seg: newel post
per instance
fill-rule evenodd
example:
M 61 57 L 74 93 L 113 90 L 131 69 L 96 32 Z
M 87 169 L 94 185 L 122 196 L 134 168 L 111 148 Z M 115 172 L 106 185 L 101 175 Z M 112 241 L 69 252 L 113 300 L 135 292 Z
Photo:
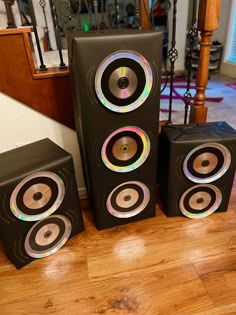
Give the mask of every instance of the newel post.
M 213 31 L 217 29 L 219 24 L 220 6 L 220 0 L 199 0 L 198 23 L 198 29 L 201 33 L 200 50 L 199 62 L 198 67 L 196 83 L 196 93 L 193 104 L 190 111 L 190 122 L 201 123 L 206 122 L 207 116 L 207 108 L 205 105 L 205 101 L 206 97 L 205 92 L 207 86 L 209 70 L 208 70 L 210 55 L 210 50 L 213 32 Z

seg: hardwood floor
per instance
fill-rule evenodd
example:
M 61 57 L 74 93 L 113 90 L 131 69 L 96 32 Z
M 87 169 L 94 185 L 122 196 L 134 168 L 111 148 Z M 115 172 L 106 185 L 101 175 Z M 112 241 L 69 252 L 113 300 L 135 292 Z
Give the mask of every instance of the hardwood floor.
M 199 220 L 193 220 L 182 217 L 168 218 L 157 208 L 157 217 L 135 223 L 101 231 L 97 231 L 93 223 L 91 214 L 87 207 L 86 201 L 82 201 L 86 231 L 70 240 L 64 247 L 55 254 L 47 258 L 37 260 L 20 270 L 16 270 L 6 257 L 2 247 L 0 247 L 0 315 L 61 314 L 71 315 L 110 314 L 132 314 L 145 315 L 170 314 L 211 315 L 236 314 L 236 177 L 235 179 L 228 212 L 224 213 L 214 214 L 207 218 Z

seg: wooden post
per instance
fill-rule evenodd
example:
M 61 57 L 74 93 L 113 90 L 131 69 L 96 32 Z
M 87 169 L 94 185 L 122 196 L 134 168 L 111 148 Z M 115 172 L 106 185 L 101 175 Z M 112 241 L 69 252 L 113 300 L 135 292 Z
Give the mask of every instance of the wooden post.
M 205 101 L 206 97 L 205 92 L 207 86 L 209 70 L 208 71 L 209 63 L 211 42 L 214 29 L 215 31 L 218 27 L 219 22 L 220 6 L 220 0 L 199 0 L 198 26 L 198 30 L 201 31 L 200 52 L 196 83 L 196 93 L 193 106 L 191 106 L 190 115 L 190 122 L 201 123 L 206 122 L 207 116 L 207 108 L 205 105 Z
M 150 14 L 149 0 L 140 0 L 139 2 L 140 10 L 140 14 L 142 29 L 151 29 L 149 14 Z

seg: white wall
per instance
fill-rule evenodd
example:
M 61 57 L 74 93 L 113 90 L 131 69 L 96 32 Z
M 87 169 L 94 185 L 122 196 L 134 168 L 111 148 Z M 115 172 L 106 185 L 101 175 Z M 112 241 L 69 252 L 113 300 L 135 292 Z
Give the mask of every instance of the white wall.
M 223 0 L 225 1 L 221 1 L 221 6 L 220 17 L 219 26 L 218 30 L 215 31 L 213 36 L 213 40 L 217 40 L 223 43 L 224 47 L 223 52 L 223 56 L 220 71 L 221 74 L 235 78 L 236 78 L 236 64 L 231 62 L 227 62 L 227 52 L 229 48 L 230 44 L 230 33 L 232 26 L 232 20 L 233 18 L 232 13 L 233 4 L 232 0 Z
M 73 130 L 39 113 L 0 92 L 0 136 L 1 134 L 0 143 L 0 153 L 16 148 L 18 146 L 36 141 L 45 138 L 49 138 L 64 149 L 72 154 L 74 162 L 77 183 L 81 198 L 86 196 L 86 195 L 84 182 L 81 165 L 79 149 L 77 141 L 76 132 Z

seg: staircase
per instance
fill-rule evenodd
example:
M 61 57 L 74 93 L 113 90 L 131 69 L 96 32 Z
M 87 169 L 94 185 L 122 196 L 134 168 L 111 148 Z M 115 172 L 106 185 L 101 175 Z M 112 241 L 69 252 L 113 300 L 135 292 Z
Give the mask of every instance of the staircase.
M 10 96 L 34 109 L 51 118 L 71 128 L 74 128 L 74 123 L 72 101 L 70 89 L 69 74 L 68 69 L 59 69 L 59 67 L 50 68 L 46 71 L 40 71 L 36 64 L 36 60 L 32 42 L 32 27 L 19 27 L 19 28 L 0 29 L 0 54 L 1 58 L 0 71 L 0 91 Z

